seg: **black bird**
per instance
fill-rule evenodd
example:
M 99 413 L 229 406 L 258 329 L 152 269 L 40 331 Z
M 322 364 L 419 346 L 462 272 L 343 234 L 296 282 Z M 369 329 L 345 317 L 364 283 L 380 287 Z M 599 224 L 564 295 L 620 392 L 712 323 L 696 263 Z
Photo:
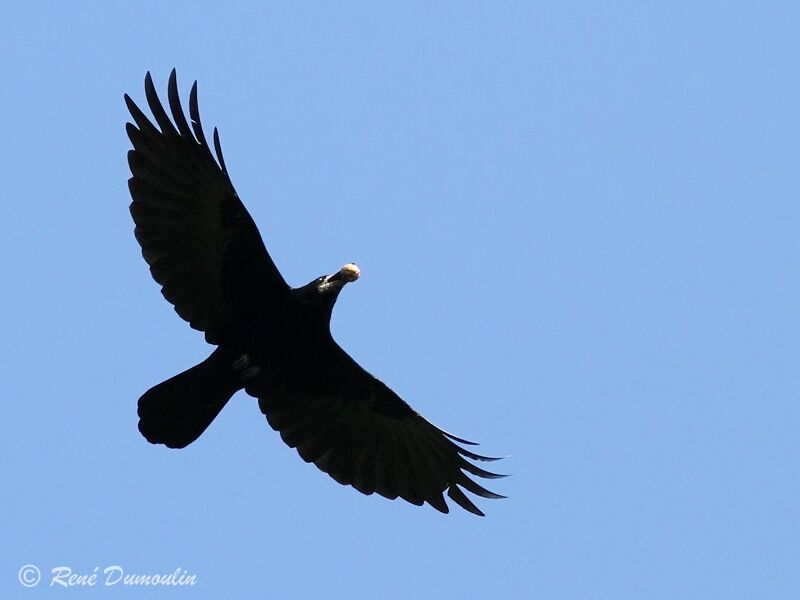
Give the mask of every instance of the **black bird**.
M 125 101 L 135 123 L 125 126 L 134 149 L 129 151 L 131 211 L 141 252 L 162 292 L 178 314 L 217 348 L 205 361 L 153 387 L 138 400 L 139 429 L 148 441 L 180 449 L 198 439 L 235 392 L 243 389 L 256 399 L 269 424 L 306 462 L 312 462 L 341 484 L 350 485 L 365 494 L 377 493 L 391 499 L 399 497 L 419 506 L 426 502 L 443 513 L 449 512 L 443 492 L 468 512 L 484 516 L 460 488 L 485 498 L 503 498 L 478 485 L 466 473 L 485 478 L 504 477 L 481 469 L 465 459 L 485 461 L 498 459 L 475 454 L 458 444 L 475 445 L 442 430 L 417 413 L 393 391 L 358 365 L 333 339 L 329 327 L 333 305 L 345 284 L 356 280 L 361 272 L 354 264 L 347 264 L 332 275 L 320 276 L 301 288 L 289 287 L 268 254 L 255 223 L 234 190 L 224 160 L 216 127 L 213 133 L 214 157 L 202 129 L 197 102 L 197 82 L 191 88 L 188 122 L 181 106 L 174 69 L 169 78 L 168 98 L 172 121 L 162 106 L 149 73 L 145 77 L 146 98 L 158 127 L 154 126 L 126 93 Z

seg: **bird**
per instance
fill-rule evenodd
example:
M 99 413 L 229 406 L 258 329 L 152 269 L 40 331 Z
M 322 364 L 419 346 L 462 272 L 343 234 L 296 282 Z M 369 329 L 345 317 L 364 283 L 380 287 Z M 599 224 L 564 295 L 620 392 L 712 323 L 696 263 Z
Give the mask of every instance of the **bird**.
M 469 513 L 485 516 L 464 491 L 486 499 L 506 498 L 479 485 L 470 475 L 486 479 L 506 477 L 478 467 L 474 462 L 504 458 L 484 456 L 463 447 L 477 444 L 449 433 L 424 418 L 385 384 L 365 370 L 335 342 L 330 331 L 331 312 L 343 287 L 359 279 L 361 270 L 352 262 L 297 289 L 287 284 L 267 250 L 257 226 L 233 187 L 224 159 L 217 127 L 213 132 L 213 154 L 204 132 L 198 108 L 196 80 L 190 91 L 188 121 L 178 93 L 176 69 L 171 70 L 167 92 L 171 120 L 158 96 L 149 71 L 144 80 L 145 95 L 153 123 L 126 93 L 124 99 L 133 121 L 125 125 L 132 146 L 127 155 L 131 176 L 128 182 L 135 236 L 151 274 L 173 309 L 215 348 L 204 361 L 146 391 L 138 400 L 138 429 L 148 442 L 182 449 L 197 440 L 236 392 L 243 390 L 255 399 L 269 426 L 307 463 L 312 463 L 336 481 L 369 496 L 375 493 L 389 499 L 400 498 L 419 507 L 426 503 L 443 514 L 450 511 L 443 494 Z

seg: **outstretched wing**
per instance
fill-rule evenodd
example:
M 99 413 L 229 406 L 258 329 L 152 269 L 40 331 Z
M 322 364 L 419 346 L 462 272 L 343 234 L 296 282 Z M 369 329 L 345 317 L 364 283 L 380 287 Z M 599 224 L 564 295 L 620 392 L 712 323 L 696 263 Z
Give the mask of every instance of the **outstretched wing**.
M 465 460 L 489 461 L 498 460 L 471 452 L 458 444 L 475 445 L 440 429 L 421 416 L 387 386 L 364 370 L 332 340 L 309 354 L 302 363 L 279 371 L 273 378 L 269 396 L 259 397 L 259 405 L 271 427 L 279 432 L 285 443 L 294 448 L 306 462 L 311 462 L 341 484 L 350 485 L 366 495 L 377 493 L 389 499 L 400 497 L 418 506 L 426 502 L 441 512 L 449 512 L 443 492 L 464 509 L 477 515 L 484 515 L 464 493 L 461 488 L 484 498 L 504 498 L 476 484 L 467 474 L 492 479 L 505 476 L 486 471 Z M 257 389 L 247 388 L 248 393 L 260 396 Z
M 177 313 L 194 328 L 204 332 L 207 342 L 219 344 L 230 331 L 260 310 L 268 310 L 289 296 L 289 288 L 268 254 L 255 224 L 234 190 L 226 169 L 216 128 L 213 136 L 216 160 L 212 154 L 201 125 L 197 102 L 197 83 L 193 85 L 190 97 L 191 129 L 179 101 L 175 69 L 169 79 L 168 97 L 174 125 L 165 111 L 156 93 L 149 72 L 144 79 L 147 101 L 158 127 L 153 125 L 127 94 L 124 99 L 136 125 L 127 123 L 127 132 L 134 149 L 127 154 L 132 175 L 128 184 L 133 201 L 129 207 L 135 223 L 135 234 L 154 279 L 162 286 L 162 294 L 174 307 Z

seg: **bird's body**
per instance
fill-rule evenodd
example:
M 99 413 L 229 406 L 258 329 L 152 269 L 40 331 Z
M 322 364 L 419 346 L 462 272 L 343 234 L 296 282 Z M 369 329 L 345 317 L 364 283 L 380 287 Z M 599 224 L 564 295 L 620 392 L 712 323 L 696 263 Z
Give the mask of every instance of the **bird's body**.
M 174 70 L 170 78 L 168 98 L 173 120 L 166 115 L 148 73 L 145 82 L 148 103 L 159 128 L 155 127 L 126 94 L 126 101 L 136 124 L 126 127 L 134 147 L 129 153 L 131 208 L 142 253 L 164 295 L 182 318 L 201 331 L 216 348 L 204 362 L 150 389 L 139 400 L 139 429 L 150 442 L 180 448 L 189 445 L 201 435 L 234 393 L 242 389 L 259 400 L 259 408 L 286 443 L 341 483 L 351 485 L 363 493 L 403 498 L 415 504 L 427 502 L 442 513 L 448 511 L 442 492 L 470 512 L 482 514 L 458 487 L 488 498 L 501 497 L 479 486 L 463 472 L 487 478 L 501 477 L 480 469 L 465 459 L 494 460 L 468 451 L 456 443 L 471 444 L 432 425 L 380 381 L 365 371 L 335 343 L 330 331 L 331 311 L 343 286 L 359 277 L 359 269 L 351 263 L 298 289 L 289 287 L 272 261 L 253 221 L 230 183 L 216 129 L 213 136 L 216 160 L 205 138 L 199 116 L 195 83 L 190 98 L 191 128 L 181 109 Z

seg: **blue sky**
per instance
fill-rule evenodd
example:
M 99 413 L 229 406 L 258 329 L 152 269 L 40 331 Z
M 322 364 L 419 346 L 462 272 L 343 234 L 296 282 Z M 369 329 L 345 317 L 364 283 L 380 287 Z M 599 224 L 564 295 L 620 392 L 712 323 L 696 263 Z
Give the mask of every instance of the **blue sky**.
M 800 11 L 795 3 L 498 3 L 250 3 L 4 4 L 0 12 L 1 115 L 0 177 L 2 378 L 6 411 L 2 424 L 2 597 L 56 597 L 70 592 L 49 587 L 50 569 L 64 565 L 81 574 L 116 564 L 135 574 L 185 570 L 198 576 L 195 588 L 85 588 L 76 597 L 460 598 L 669 599 L 796 598 L 800 592 L 800 407 L 800 204 L 800 65 L 797 58 Z M 219 126 L 230 175 L 287 280 L 295 286 L 356 260 L 363 277 L 342 294 L 334 314 L 333 334 L 352 355 L 436 424 L 478 442 L 487 454 L 511 455 L 499 468 L 514 475 L 491 486 L 510 499 L 479 502 L 486 519 L 361 496 L 305 464 L 268 427 L 253 398 L 238 394 L 199 441 L 181 452 L 149 445 L 136 430 L 136 400 L 147 388 L 203 359 L 211 349 L 164 302 L 141 257 L 128 210 L 124 92 L 142 102 L 144 73 L 150 69 L 161 92 L 174 65 L 183 94 L 197 78 L 205 127 Z M 22 588 L 17 572 L 25 564 L 38 565 L 44 577 L 36 588 Z

